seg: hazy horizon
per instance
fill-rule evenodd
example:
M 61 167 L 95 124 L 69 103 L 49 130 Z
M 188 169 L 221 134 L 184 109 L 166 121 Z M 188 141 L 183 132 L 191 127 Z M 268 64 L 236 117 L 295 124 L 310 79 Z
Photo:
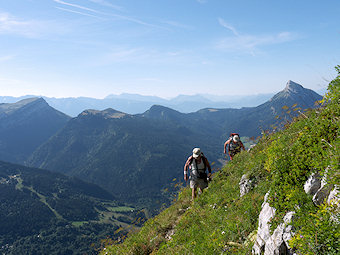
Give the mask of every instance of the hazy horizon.
M 266 96 L 270 96 L 274 95 L 280 91 L 274 91 L 276 92 L 266 93 L 242 94 L 233 94 L 235 95 L 229 94 L 222 95 L 212 94 L 203 94 L 199 93 L 193 94 L 179 94 L 173 97 L 168 97 L 168 98 L 160 96 L 140 94 L 136 93 L 131 93 L 123 92 L 119 94 L 110 94 L 100 98 L 88 96 L 82 96 L 58 97 L 42 95 L 22 95 L 18 96 L 4 95 L 0 95 L 0 97 L 26 98 L 27 97 L 40 97 L 60 99 L 77 98 L 89 98 L 98 100 L 102 100 L 107 99 L 111 97 L 137 96 L 140 97 L 148 98 L 152 98 L 170 101 L 171 100 L 182 97 L 191 97 L 189 96 L 198 97 L 204 97 L 215 102 L 217 102 L 220 100 L 225 100 L 225 98 L 231 99 L 230 98 L 231 96 L 236 97 L 249 97 Z M 318 90 L 312 90 L 319 94 L 323 96 L 327 91 L 327 87 L 325 87 Z

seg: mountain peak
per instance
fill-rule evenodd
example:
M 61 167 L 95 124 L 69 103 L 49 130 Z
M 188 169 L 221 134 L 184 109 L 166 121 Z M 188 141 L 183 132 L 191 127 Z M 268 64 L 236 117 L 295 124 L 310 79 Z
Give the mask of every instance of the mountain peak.
M 119 118 L 126 117 L 124 116 L 128 115 L 128 114 L 115 110 L 111 108 L 109 108 L 102 111 L 96 110 L 91 109 L 83 111 L 80 115 L 83 116 L 91 115 L 94 116 L 100 116 L 106 119 Z
M 180 114 L 179 112 L 168 107 L 160 105 L 153 105 L 149 110 L 144 113 L 144 115 L 156 115 L 173 114 Z
M 141 115 L 144 117 L 150 118 L 153 119 L 172 120 L 174 121 L 179 119 L 177 118 L 182 118 L 183 114 L 177 111 L 167 107 L 159 105 L 153 105 L 151 108 Z
M 289 92 L 289 91 L 297 93 L 298 92 L 302 91 L 304 89 L 303 86 L 291 80 L 289 80 L 286 85 L 285 89 L 284 90 L 285 92 Z
M 38 97 L 35 97 L 31 98 L 23 99 L 15 103 L 9 103 L 1 104 L 0 107 L 0 112 L 8 114 L 12 113 L 20 109 L 22 109 L 25 107 L 33 106 L 36 107 L 36 106 L 41 107 L 48 106 L 47 102 L 42 98 Z
M 301 85 L 293 81 L 289 80 L 287 83 L 285 88 L 281 91 L 272 97 L 267 103 L 273 103 L 277 104 L 278 102 L 283 100 L 285 101 L 285 105 L 290 104 L 298 104 L 300 108 L 301 107 L 305 109 L 307 108 L 311 108 L 314 104 L 314 102 L 322 99 L 322 96 L 321 96 L 312 90 L 310 89 L 305 88 Z
M 174 110 L 168 107 L 161 105 L 159 105 L 155 104 L 157 105 L 152 105 L 150 108 L 151 111 L 165 111 L 163 110 L 170 111 L 177 111 L 175 110 Z

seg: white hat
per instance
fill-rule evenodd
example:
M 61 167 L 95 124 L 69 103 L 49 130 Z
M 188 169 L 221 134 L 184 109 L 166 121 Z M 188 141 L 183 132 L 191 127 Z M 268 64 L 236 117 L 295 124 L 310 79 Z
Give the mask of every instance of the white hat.
M 201 155 L 201 151 L 200 148 L 194 148 L 193 151 L 193 156 L 192 154 L 193 158 L 197 158 Z
M 239 142 L 240 139 L 238 135 L 234 135 L 233 138 L 234 143 L 235 142 Z

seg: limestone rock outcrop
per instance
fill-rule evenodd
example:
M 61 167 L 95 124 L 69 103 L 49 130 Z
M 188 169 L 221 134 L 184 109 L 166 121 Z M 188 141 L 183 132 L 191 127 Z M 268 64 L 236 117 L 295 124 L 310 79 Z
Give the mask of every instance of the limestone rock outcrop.
M 284 222 L 279 225 L 273 232 L 271 235 L 270 230 L 270 221 L 275 215 L 275 208 L 271 207 L 267 201 L 269 193 L 267 193 L 265 197 L 259 217 L 259 224 L 257 232 L 257 236 L 256 240 L 252 249 L 252 254 L 277 255 L 293 255 L 293 253 L 289 246 L 288 241 L 294 234 L 292 228 L 289 224 L 293 218 L 294 212 L 288 212 L 284 218 Z
M 284 217 L 283 222 L 270 234 L 270 221 L 275 215 L 276 209 L 270 206 L 268 201 L 269 191 L 265 196 L 261 211 L 259 215 L 259 222 L 257 232 L 256 240 L 252 249 L 252 254 L 277 255 L 295 255 L 288 242 L 294 236 L 294 230 L 291 224 L 294 217 L 295 212 L 292 211 L 287 213 Z M 317 173 L 313 173 L 308 179 L 304 185 L 305 192 L 313 197 L 313 201 L 316 206 L 318 206 L 325 202 L 338 205 L 340 204 L 339 199 L 339 189 L 335 184 L 335 188 L 331 185 L 327 184 L 326 174 L 323 178 Z M 242 177 L 244 185 L 243 190 L 247 190 L 246 177 Z M 338 218 L 335 214 L 332 220 L 338 222 Z
M 326 170 L 326 174 L 322 177 L 317 173 L 313 173 L 308 179 L 304 185 L 304 189 L 306 193 L 313 196 L 313 200 L 314 204 L 318 206 L 325 202 L 330 194 L 330 193 L 333 188 L 333 186 L 327 184 L 327 168 Z
M 240 197 L 244 196 L 246 194 L 253 188 L 255 184 L 255 180 L 248 177 L 246 174 L 242 176 L 240 182 L 239 181 L 240 193 Z

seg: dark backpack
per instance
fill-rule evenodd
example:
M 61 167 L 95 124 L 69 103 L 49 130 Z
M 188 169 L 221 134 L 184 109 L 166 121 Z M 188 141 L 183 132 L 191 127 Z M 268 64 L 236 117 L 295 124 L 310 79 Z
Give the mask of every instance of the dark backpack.
M 239 137 L 241 136 L 237 133 L 231 133 L 229 138 L 230 140 L 230 138 L 233 139 L 233 137 L 237 135 Z M 228 151 L 234 151 L 236 149 L 233 149 L 231 150 L 231 141 L 228 145 Z M 238 145 L 240 145 L 240 142 L 238 142 Z
M 236 135 L 239 136 L 239 137 L 241 136 L 237 133 L 231 133 L 230 136 L 230 138 L 234 138 L 232 137 Z

